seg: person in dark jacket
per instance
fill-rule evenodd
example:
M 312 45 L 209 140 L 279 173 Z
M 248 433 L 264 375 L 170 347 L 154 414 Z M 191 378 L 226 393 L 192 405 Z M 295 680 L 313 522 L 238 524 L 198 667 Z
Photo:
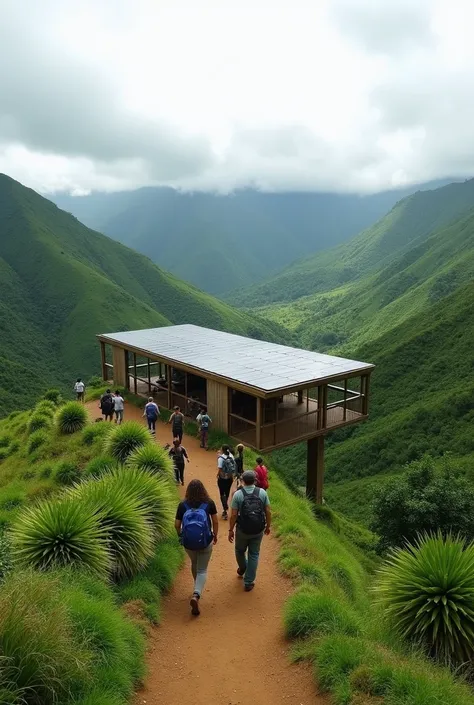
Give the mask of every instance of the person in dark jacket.
M 109 420 L 111 423 L 113 419 L 114 407 L 114 400 L 110 390 L 111 389 L 107 389 L 105 393 L 100 398 L 99 406 L 101 410 L 104 417 L 105 421 Z
M 189 464 L 190 460 L 186 450 L 180 443 L 178 439 L 173 440 L 173 445 L 169 451 L 169 456 L 173 459 L 174 463 L 175 473 L 176 482 L 184 486 L 184 479 L 185 459 Z
M 179 406 L 175 406 L 173 412 L 170 417 L 169 422 L 172 426 L 173 440 L 178 439 L 181 444 L 183 436 L 184 416 L 180 410 Z

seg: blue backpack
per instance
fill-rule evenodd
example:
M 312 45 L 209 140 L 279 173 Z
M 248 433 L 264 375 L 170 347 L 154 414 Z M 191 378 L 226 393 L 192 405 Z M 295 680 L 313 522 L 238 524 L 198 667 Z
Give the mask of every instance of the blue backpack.
M 187 503 L 183 503 L 186 509 L 182 520 L 181 531 L 182 545 L 189 550 L 201 550 L 207 548 L 211 542 L 212 538 L 207 511 L 207 503 L 203 503 L 197 508 L 192 508 Z

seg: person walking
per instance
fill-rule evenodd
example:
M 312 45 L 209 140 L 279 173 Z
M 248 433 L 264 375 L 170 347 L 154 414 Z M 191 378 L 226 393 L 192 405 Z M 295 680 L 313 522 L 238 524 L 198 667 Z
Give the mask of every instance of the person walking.
M 115 423 L 119 425 L 123 422 L 124 407 L 124 399 L 121 394 L 119 390 L 116 390 L 113 398 L 114 406 L 115 419 Z
M 113 420 L 114 402 L 110 389 L 107 389 L 105 393 L 100 398 L 99 406 L 106 422 L 108 419 L 110 422 Z
M 228 538 L 229 542 L 233 544 L 235 539 L 235 554 L 238 566 L 237 575 L 244 578 L 244 589 L 248 592 L 254 589 L 262 539 L 264 534 L 269 536 L 271 525 L 271 512 L 269 499 L 265 490 L 257 487 L 255 483 L 256 477 L 254 471 L 245 471 L 242 476 L 243 486 L 236 491 L 232 499 L 230 524 Z
M 238 444 L 236 448 L 237 452 L 235 457 L 236 471 L 236 482 L 237 490 L 241 485 L 241 479 L 244 469 L 244 444 Z
M 145 407 L 143 416 L 147 418 L 148 429 L 153 436 L 156 432 L 156 423 L 158 419 L 160 414 L 160 410 L 155 401 L 154 403 L 153 397 L 149 397 L 147 403 Z
M 256 460 L 257 465 L 254 470 L 256 477 L 256 486 L 261 488 L 268 491 L 269 486 L 268 475 L 268 471 L 266 467 L 263 463 L 263 459 L 259 456 Z
M 179 503 L 177 510 L 175 522 L 175 528 L 182 544 L 191 561 L 191 570 L 194 581 L 194 587 L 193 594 L 190 600 L 191 613 L 196 616 L 200 614 L 200 608 L 199 604 L 206 581 L 209 562 L 211 558 L 213 546 L 218 542 L 218 530 L 217 511 L 215 503 L 209 496 L 202 482 L 195 478 L 188 485 L 186 489 L 185 500 Z
M 197 418 L 200 420 L 198 421 L 200 432 L 200 447 L 208 450 L 208 437 L 210 424 L 212 423 L 212 420 L 205 410 L 206 409 L 201 409 L 201 411 Z
M 226 520 L 228 517 L 228 501 L 236 471 L 236 467 L 234 457 L 229 446 L 227 445 L 223 445 L 218 459 L 217 482 L 223 509 L 222 518 Z
M 76 394 L 76 398 L 78 402 L 80 402 L 84 403 L 84 399 L 85 385 L 81 378 L 77 378 L 77 380 L 74 386 L 74 390 Z
M 175 406 L 174 410 L 169 419 L 168 423 L 172 425 L 173 440 L 177 438 L 181 444 L 183 435 L 184 420 L 184 416 L 180 410 L 180 406 Z
M 176 482 L 184 486 L 184 479 L 185 459 L 189 464 L 190 460 L 186 450 L 180 443 L 178 439 L 173 440 L 173 445 L 169 451 L 169 456 L 173 459 L 174 463 L 175 474 Z

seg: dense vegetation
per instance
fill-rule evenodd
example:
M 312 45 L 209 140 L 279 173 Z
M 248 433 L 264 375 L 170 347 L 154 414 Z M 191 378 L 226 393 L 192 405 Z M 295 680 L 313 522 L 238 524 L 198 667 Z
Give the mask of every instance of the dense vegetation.
M 78 374 L 88 378 L 98 367 L 99 358 L 95 334 L 111 331 L 152 327 L 180 323 L 191 323 L 253 336 L 274 339 L 283 335 L 279 327 L 232 308 L 161 270 L 149 260 L 118 243 L 85 227 L 72 216 L 58 209 L 54 204 L 9 178 L 0 174 L 0 415 L 17 408 L 27 408 L 49 385 L 71 385 Z
M 218 294 L 258 282 L 299 258 L 346 240 L 377 220 L 399 200 L 414 189 L 406 189 L 361 197 L 355 195 L 315 193 L 268 193 L 252 190 L 242 190 L 229 195 L 179 192 L 168 188 L 145 188 L 131 192 L 106 194 L 98 193 L 83 197 L 56 196 L 55 202 L 87 225 L 150 257 L 153 261 L 182 278 L 209 292 Z
M 103 452 L 120 429 L 122 441 L 127 432 L 127 423 L 115 429 L 105 424 L 91 424 L 79 414 L 76 402 L 58 406 L 45 400 L 27 412 L 15 412 L 0 423 L 0 656 L 0 702 L 10 705 L 126 705 L 144 676 L 145 637 L 149 623 L 159 621 L 160 594 L 170 586 L 183 555 L 173 533 L 173 517 L 177 499 L 169 463 L 147 436 L 141 447 L 149 446 L 148 462 L 153 462 L 154 473 L 138 467 L 133 457 L 126 469 Z M 41 432 L 41 442 L 32 446 L 31 439 Z M 83 419 L 72 428 L 67 418 Z M 36 430 L 34 420 L 47 420 Z

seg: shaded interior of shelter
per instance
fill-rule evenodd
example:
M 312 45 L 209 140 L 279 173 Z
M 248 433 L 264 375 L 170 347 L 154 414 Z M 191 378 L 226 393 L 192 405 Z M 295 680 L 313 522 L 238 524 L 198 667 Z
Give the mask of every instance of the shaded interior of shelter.
M 368 376 L 357 375 L 332 383 L 323 383 L 315 387 L 287 393 L 281 392 L 269 398 L 260 398 L 229 386 L 225 387 L 227 418 L 216 427 L 223 427 L 234 439 L 259 450 L 265 451 L 324 434 L 329 430 L 360 421 L 367 416 Z M 159 406 L 171 409 L 178 406 L 189 419 L 195 419 L 201 408 L 208 409 L 208 385 L 213 384 L 206 378 L 131 352 L 126 352 L 126 364 L 128 373 L 126 385 L 131 392 L 144 397 L 152 396 Z M 104 368 L 108 378 L 112 379 L 114 375 L 112 352 L 105 352 Z M 213 409 L 209 408 L 210 415 L 214 416 Z

